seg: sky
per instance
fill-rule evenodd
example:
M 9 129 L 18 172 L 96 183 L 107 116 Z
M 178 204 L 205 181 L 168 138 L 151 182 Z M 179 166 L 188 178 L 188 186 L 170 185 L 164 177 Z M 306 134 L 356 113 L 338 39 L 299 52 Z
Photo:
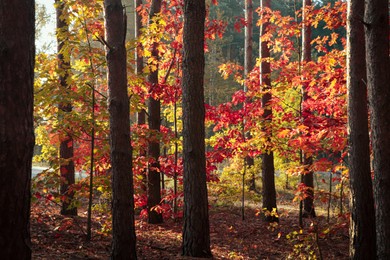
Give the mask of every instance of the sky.
M 55 37 L 55 18 L 54 0 L 36 0 L 36 3 L 45 6 L 49 19 L 46 25 L 42 29 L 41 34 L 36 40 L 36 44 L 37 52 L 42 51 L 45 49 L 45 46 L 48 46 L 48 49 L 46 49 L 45 52 L 54 53 L 56 48 Z

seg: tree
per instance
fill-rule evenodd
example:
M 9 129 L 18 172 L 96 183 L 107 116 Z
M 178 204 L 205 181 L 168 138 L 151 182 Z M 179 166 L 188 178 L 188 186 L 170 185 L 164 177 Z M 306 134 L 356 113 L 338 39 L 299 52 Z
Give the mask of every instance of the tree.
M 104 3 L 106 35 L 106 56 L 108 68 L 108 81 L 109 95 L 108 106 L 110 117 L 110 141 L 112 173 L 112 235 L 113 237 L 111 259 L 136 259 L 136 241 L 134 221 L 133 175 L 132 172 L 132 149 L 130 139 L 129 100 L 127 89 L 126 58 L 125 40 L 126 30 L 126 20 L 121 0 L 105 0 Z
M 0 1 L 0 122 L 0 206 L 1 210 L 0 219 L 0 251 L 3 259 L 31 259 L 30 224 L 30 193 L 31 171 L 34 141 L 33 114 L 33 90 L 35 51 L 35 14 L 34 1 L 10 0 Z
M 390 154 L 390 89 L 389 84 L 390 80 L 389 45 L 389 9 L 387 0 L 366 1 L 364 18 L 366 47 L 367 76 L 368 92 L 371 115 L 372 146 L 374 158 L 373 163 L 374 175 L 374 195 L 376 206 L 376 221 L 377 259 L 390 259 L 390 203 L 388 199 L 390 196 L 390 166 L 389 162 Z
M 137 9 L 143 4 L 143 0 L 134 0 L 135 23 L 135 38 L 137 41 L 135 52 L 135 64 L 136 62 L 135 71 L 136 75 L 141 76 L 143 72 L 144 67 L 144 63 L 142 53 L 142 44 L 140 40 L 142 28 L 142 17 L 140 13 Z M 146 112 L 144 108 L 141 108 L 137 113 L 137 124 L 140 126 L 146 124 Z M 142 180 L 141 188 L 146 197 L 147 194 L 147 178 L 146 174 L 147 174 L 146 168 L 143 168 L 141 176 Z M 146 157 L 147 153 L 146 149 L 140 146 L 139 157 Z
M 351 194 L 351 213 L 350 236 L 350 255 L 351 259 L 367 259 L 372 258 L 375 254 L 376 245 L 375 238 L 375 214 L 371 174 L 370 163 L 370 155 L 368 125 L 368 109 L 366 79 L 365 47 L 364 28 L 360 18 L 364 16 L 364 2 L 353 0 L 348 2 L 347 29 L 347 73 L 348 103 L 349 154 L 348 158 L 349 166 L 349 171 Z
M 262 97 L 261 103 L 264 110 L 263 117 L 265 126 L 264 129 L 268 132 L 267 136 L 272 135 L 271 125 L 272 121 L 272 108 L 270 103 L 272 99 L 272 96 L 270 92 L 271 84 L 271 65 L 269 60 L 270 56 L 270 50 L 268 45 L 268 41 L 263 39 L 266 35 L 268 29 L 269 23 L 268 21 L 262 21 L 260 29 L 260 50 L 259 50 L 261 59 L 260 66 L 260 84 L 265 92 Z M 272 138 L 268 137 L 267 140 L 264 151 L 261 157 L 262 159 L 262 187 L 263 203 L 262 208 L 268 210 L 266 211 L 271 212 L 277 207 L 276 202 L 276 195 L 274 175 L 275 174 L 274 161 L 274 154 L 269 144 Z M 271 6 L 271 0 L 261 0 L 261 6 L 263 14 L 269 10 Z M 275 221 L 278 219 L 273 215 L 266 214 L 266 221 Z
M 250 72 L 253 68 L 253 61 L 252 63 L 253 53 L 253 5 L 252 0 L 245 0 L 245 18 L 246 22 L 245 31 L 245 46 L 244 50 L 245 54 L 244 65 L 244 73 L 246 80 L 248 77 Z M 254 158 L 246 155 L 245 162 L 245 167 L 251 168 L 250 167 L 254 166 Z M 255 178 L 254 174 L 252 174 L 250 181 L 249 189 L 255 191 L 256 191 L 256 187 Z M 246 138 L 251 138 L 251 135 L 248 133 L 243 133 L 246 134 Z M 244 92 L 247 92 L 247 83 L 244 86 Z
M 60 191 L 63 198 L 62 200 L 61 215 L 68 215 L 77 216 L 77 207 L 72 206 L 71 202 L 72 202 L 74 195 L 74 191 L 72 191 L 71 187 L 75 182 L 75 170 L 73 158 L 74 152 L 73 148 L 74 144 L 73 138 L 69 126 L 71 125 L 67 117 L 72 111 L 72 105 L 70 101 L 65 99 L 69 99 L 68 95 L 64 95 L 64 100 L 61 101 L 59 105 L 59 119 L 65 129 L 63 130 L 59 153 L 60 163 L 60 172 L 61 180 Z M 70 88 L 68 83 L 70 78 L 70 72 L 71 68 L 70 61 L 70 54 L 65 48 L 69 33 L 69 25 L 66 19 L 67 17 L 66 5 L 64 0 L 55 0 L 56 14 L 56 22 L 57 30 L 56 34 L 57 44 L 57 52 L 59 76 L 59 82 L 62 92 L 66 93 Z
M 148 150 L 149 155 L 155 161 L 150 164 L 148 171 L 148 196 L 147 200 L 148 212 L 148 223 L 152 223 L 155 224 L 163 222 L 162 214 L 155 209 L 154 208 L 161 202 L 161 177 L 159 167 L 160 146 L 159 139 L 149 141 Z M 161 106 L 160 101 L 155 97 L 151 96 L 148 101 L 148 106 L 149 118 L 148 116 L 149 129 L 159 132 L 160 131 L 161 117 Z M 154 42 L 152 45 L 151 56 L 151 62 L 150 67 L 156 67 L 152 69 L 148 77 L 148 82 L 150 85 L 150 91 L 152 94 L 157 87 L 158 89 L 158 51 L 158 43 Z M 153 0 L 151 6 L 149 17 L 149 23 L 153 25 L 153 19 L 161 10 L 161 0 Z
M 206 181 L 205 135 L 205 123 L 204 88 L 203 83 L 205 59 L 204 54 L 204 27 L 206 11 L 204 0 L 184 0 L 184 17 L 183 40 L 182 84 L 183 136 L 184 192 L 184 219 L 182 249 L 182 255 L 196 257 L 211 257 L 208 205 L 208 197 Z
M 302 157 L 304 168 L 305 169 L 302 177 L 302 181 L 305 186 L 305 196 L 303 200 L 303 217 L 316 217 L 314 206 L 314 172 L 310 168 L 313 162 L 313 157 L 304 150 Z M 311 26 L 309 21 L 307 17 L 308 15 L 309 9 L 312 5 L 311 0 L 303 0 L 302 13 L 302 62 L 304 67 L 311 59 Z M 310 110 L 306 104 L 310 97 L 309 97 L 306 84 L 309 84 L 304 81 L 302 88 L 302 115 L 303 121 L 305 126 L 307 126 L 307 119 L 310 113 Z
M 137 10 L 141 5 L 142 7 L 142 0 L 134 0 L 135 16 L 135 37 L 138 41 L 141 34 L 142 24 L 142 17 Z M 138 42 L 136 47 L 135 54 L 136 66 L 135 71 L 137 75 L 141 75 L 144 67 L 143 58 L 141 54 L 142 50 L 142 44 Z M 140 126 L 141 125 L 145 124 L 146 120 L 146 114 L 144 109 L 143 109 L 137 113 L 137 122 Z M 145 156 L 145 152 L 141 150 L 141 156 Z

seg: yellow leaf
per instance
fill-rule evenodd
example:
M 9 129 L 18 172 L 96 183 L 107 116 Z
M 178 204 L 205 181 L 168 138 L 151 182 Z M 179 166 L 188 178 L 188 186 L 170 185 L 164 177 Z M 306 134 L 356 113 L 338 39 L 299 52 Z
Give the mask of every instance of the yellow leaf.
M 288 134 L 290 131 L 287 129 L 283 129 L 285 130 L 280 131 L 277 136 L 280 138 L 285 138 Z

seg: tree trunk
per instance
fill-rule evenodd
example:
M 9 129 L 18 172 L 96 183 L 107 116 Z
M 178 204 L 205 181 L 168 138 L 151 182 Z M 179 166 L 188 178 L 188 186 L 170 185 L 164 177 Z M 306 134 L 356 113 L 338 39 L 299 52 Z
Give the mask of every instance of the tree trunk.
M 372 183 L 370 165 L 370 153 L 368 127 L 367 88 L 365 84 L 366 80 L 365 46 L 364 29 L 361 19 L 364 14 L 364 1 L 352 0 L 348 2 L 347 29 L 347 76 L 348 98 L 348 118 L 349 140 L 349 171 L 351 195 L 350 194 L 351 208 L 350 241 L 350 259 L 369 259 L 375 256 L 376 245 L 375 232 L 375 214 Z
M 0 135 L 0 206 L 1 210 L 0 219 L 0 250 L 2 259 L 31 259 L 30 222 L 30 201 L 31 171 L 34 141 L 33 114 L 33 88 L 35 49 L 34 45 L 35 25 L 35 14 L 34 1 L 10 0 L 0 1 Z
M 137 44 L 135 52 L 136 65 L 135 72 L 140 77 L 143 72 L 144 64 L 142 53 L 142 45 L 140 41 L 139 43 L 139 37 L 141 36 L 142 22 L 142 17 L 137 10 L 137 8 L 143 4 L 143 0 L 134 0 L 135 14 L 135 37 L 137 41 Z M 146 113 L 144 109 L 140 110 L 142 111 L 137 112 L 137 124 L 140 125 L 144 125 L 146 122 Z M 143 194 L 147 194 L 147 181 L 146 170 L 142 169 L 142 179 L 141 190 L 145 193 Z M 147 151 L 141 147 L 140 148 L 139 156 L 144 157 L 146 157 L 147 153 Z
M 137 13 L 137 8 L 143 4 L 143 0 L 134 0 L 134 5 L 135 11 L 134 9 L 135 15 L 135 39 L 138 40 L 141 34 L 142 24 L 142 18 L 138 11 Z M 144 65 L 143 60 L 143 56 L 141 55 L 142 49 L 142 44 L 138 41 L 137 44 L 135 52 L 136 66 L 135 71 L 137 75 L 141 75 L 143 71 Z M 141 125 L 146 123 L 146 114 L 144 110 L 142 110 L 137 113 L 137 124 Z
M 148 148 L 149 156 L 153 158 L 154 162 L 150 164 L 148 172 L 148 196 L 147 200 L 148 214 L 148 223 L 157 224 L 163 222 L 162 214 L 152 208 L 160 204 L 161 198 L 161 178 L 159 169 L 160 145 L 159 140 L 156 141 L 149 141 Z M 148 121 L 150 130 L 160 131 L 161 117 L 161 108 L 160 101 L 151 97 L 148 102 L 148 106 L 149 116 Z M 151 92 L 153 92 L 154 88 L 158 88 L 158 62 L 156 63 L 157 69 L 149 73 L 148 80 L 151 88 Z M 161 0 L 153 0 L 150 11 L 149 22 L 151 22 L 153 17 L 161 11 Z M 156 62 L 158 59 L 158 43 L 154 42 L 152 48 L 152 57 Z
M 263 203 L 262 208 L 270 212 L 277 208 L 276 201 L 276 194 L 274 176 L 275 171 L 274 168 L 274 156 L 271 147 L 266 147 L 262 155 L 262 187 Z M 260 39 L 260 56 L 262 60 L 260 64 L 260 84 L 265 92 L 271 89 L 271 69 L 270 62 L 263 60 L 270 57 L 270 52 L 267 41 Z M 264 129 L 271 137 L 272 133 L 271 125 L 272 119 L 272 108 L 270 107 L 270 103 L 272 96 L 270 92 L 266 92 L 262 97 L 262 106 L 264 109 L 263 119 L 265 124 Z M 260 37 L 266 34 L 269 22 L 261 23 L 260 32 Z M 261 5 L 262 9 L 271 7 L 271 0 L 261 0 Z M 277 221 L 277 217 L 266 214 L 265 220 L 269 221 Z M 271 142 L 270 136 L 266 142 Z
M 245 18 L 246 22 L 245 31 L 245 51 L 244 70 L 245 78 L 247 79 L 250 73 L 253 68 L 252 57 L 253 59 L 253 5 L 252 0 L 245 0 Z M 255 174 L 254 176 L 253 171 L 250 177 L 249 190 L 256 191 Z M 250 168 L 254 166 L 254 158 L 246 155 L 245 162 L 245 167 Z M 252 138 L 249 132 L 247 133 L 244 132 L 246 140 Z M 244 88 L 244 92 L 247 92 L 247 86 L 245 83 Z M 248 98 L 246 102 L 250 101 Z M 244 123 L 244 129 L 245 127 L 245 121 Z
M 366 6 L 364 18 L 365 25 L 367 74 L 368 92 L 371 114 L 372 145 L 374 157 L 373 166 L 375 175 L 374 182 L 374 195 L 376 207 L 376 222 L 377 256 L 378 259 L 390 259 L 390 176 L 390 123 L 390 84 L 389 43 L 389 15 L 388 0 L 366 1 Z
M 59 120 L 65 122 L 61 125 L 65 125 L 62 135 L 63 135 L 63 139 L 61 140 L 59 153 L 60 161 L 60 174 L 61 178 L 60 191 L 62 196 L 61 201 L 62 200 L 61 214 L 75 216 L 77 215 L 77 208 L 70 206 L 74 197 L 74 192 L 70 187 L 75 184 L 75 169 L 73 159 L 74 154 L 73 143 L 73 138 L 68 127 L 67 126 L 71 123 L 67 119 L 72 111 L 72 104 L 65 99 L 68 99 L 67 95 L 63 95 L 65 100 L 59 104 Z M 57 32 L 56 36 L 57 42 L 57 53 L 60 87 L 66 93 L 69 89 L 69 85 L 67 82 L 70 78 L 69 72 L 71 68 L 70 63 L 70 54 L 63 52 L 69 32 L 69 26 L 66 20 L 67 14 L 65 2 L 60 0 L 55 0 L 56 10 L 56 22 Z
M 183 66 L 182 85 L 183 99 L 182 103 L 183 109 L 183 152 L 184 174 L 184 219 L 182 249 L 182 255 L 196 257 L 211 257 L 208 206 L 208 199 L 206 179 L 205 138 L 205 126 L 204 87 L 203 83 L 205 62 L 204 51 L 204 27 L 206 11 L 204 0 L 184 0 L 184 18 L 183 41 Z
M 112 171 L 112 234 L 113 237 L 111 259 L 136 259 L 136 240 L 134 222 L 133 176 L 132 171 L 132 150 L 130 137 L 129 100 L 127 89 L 126 58 L 125 41 L 126 21 L 122 4 L 120 0 L 104 0 L 105 23 L 107 44 L 106 49 L 106 55 L 108 67 L 108 76 L 109 98 L 108 102 L 110 118 L 110 140 Z
M 311 155 L 307 155 L 305 151 L 303 151 L 303 163 L 305 170 L 302 179 L 303 183 L 306 187 L 306 195 L 303 202 L 303 217 L 316 217 L 314 206 L 314 174 L 310 167 L 313 163 L 313 159 Z M 302 25 L 302 62 L 304 67 L 307 62 L 311 62 L 311 26 L 307 22 L 307 13 L 306 9 L 312 5 L 311 0 L 303 0 Z M 312 112 L 305 106 L 305 103 L 309 98 L 307 91 L 307 87 L 305 84 L 302 89 L 302 94 L 303 98 L 302 109 L 303 123 L 306 124 L 305 116 Z

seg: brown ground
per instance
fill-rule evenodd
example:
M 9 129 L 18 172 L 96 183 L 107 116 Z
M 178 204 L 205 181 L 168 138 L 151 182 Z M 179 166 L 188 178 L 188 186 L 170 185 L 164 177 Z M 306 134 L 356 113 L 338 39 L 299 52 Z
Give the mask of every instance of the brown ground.
M 305 259 L 309 251 L 314 251 L 319 259 L 319 248 L 324 259 L 348 259 L 348 231 L 345 222 L 339 225 L 333 224 L 330 232 L 323 236 L 320 231 L 327 229 L 326 221 L 322 218 L 318 218 L 318 242 L 316 242 L 314 228 L 310 226 L 310 221 L 306 220 L 307 227 L 302 235 L 294 240 L 285 238 L 288 233 L 299 230 L 296 210 L 287 210 L 280 206 L 281 219 L 279 225 L 273 228 L 256 215 L 256 210 L 246 209 L 246 220 L 242 221 L 238 208 L 215 208 L 211 207 L 210 212 L 211 247 L 214 259 Z M 79 209 L 79 216 L 74 218 L 67 218 L 58 214 L 59 210 L 58 206 L 42 201 L 33 205 L 32 214 L 32 226 L 31 231 L 33 247 L 33 259 L 108 259 L 110 248 L 110 236 L 101 232 L 104 221 L 104 216 L 94 216 L 93 221 L 93 237 L 91 242 L 85 241 L 86 213 Z M 164 224 L 158 225 L 150 225 L 143 221 L 136 219 L 138 259 L 185 259 L 180 256 L 181 233 L 182 221 L 166 220 Z M 294 245 L 301 256 L 293 254 Z M 310 244 L 312 249 L 305 250 Z

